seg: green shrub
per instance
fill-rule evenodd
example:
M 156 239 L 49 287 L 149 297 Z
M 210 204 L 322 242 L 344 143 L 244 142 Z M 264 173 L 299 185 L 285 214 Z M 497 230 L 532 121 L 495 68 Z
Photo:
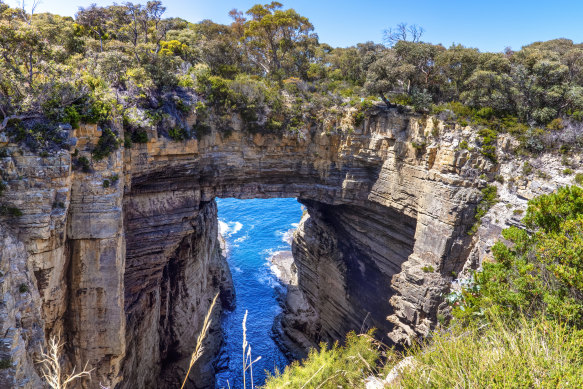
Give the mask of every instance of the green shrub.
M 356 111 L 353 115 L 354 125 L 355 127 L 359 127 L 364 121 L 365 117 L 365 113 L 359 110 L 360 111 Z
M 562 119 L 560 118 L 556 118 L 551 121 L 551 122 L 547 124 L 547 128 L 550 130 L 555 130 L 553 131 L 561 130 L 565 127 Z
M 527 176 L 531 174 L 533 170 L 533 168 L 531 164 L 527 161 L 523 163 L 522 171 L 523 175 Z
M 495 113 L 492 107 L 486 107 L 482 108 L 474 113 L 475 117 L 488 120 L 492 118 L 493 117 Z
M 498 202 L 497 195 L 497 187 L 493 185 L 489 185 L 481 190 L 482 198 L 478 204 L 476 211 L 475 217 L 476 221 L 468 233 L 472 236 L 478 230 L 482 218 L 488 211 L 492 206 Z
M 457 309 L 454 313 L 465 320 L 473 320 L 478 316 L 487 317 L 493 315 L 503 317 L 509 320 L 521 314 L 531 317 L 540 314 L 583 328 L 583 263 L 582 259 L 583 245 L 583 189 L 574 186 L 560 188 L 556 193 L 540 196 L 530 201 L 523 222 L 530 231 L 514 227 L 503 230 L 502 235 L 510 244 L 498 242 L 491 248 L 496 262 L 484 262 L 482 271 L 475 274 L 475 285 L 464 290 L 460 306 L 464 309 Z
M 23 215 L 22 211 L 18 208 L 13 206 L 4 205 L 0 205 L 0 215 L 3 216 L 14 217 L 18 217 Z
M 137 130 L 131 133 L 131 142 L 139 144 L 143 144 L 148 142 L 148 136 L 146 131 L 142 130 Z
M 421 142 L 419 142 L 413 141 L 412 144 L 413 148 L 417 150 L 418 151 L 423 150 L 426 146 L 427 145 L 425 141 Z
M 9 358 L 4 358 L 0 360 L 0 369 L 8 369 L 12 367 L 12 360 Z
M 352 388 L 363 387 L 363 378 L 372 375 L 380 354 L 379 347 L 372 337 L 372 333 L 357 335 L 353 331 L 347 335 L 345 346 L 339 346 L 337 342 L 330 348 L 322 342 L 320 351 L 311 350 L 307 359 L 301 362 L 297 361 L 286 367 L 283 373 L 276 371 L 275 375 L 267 377 L 264 389 L 277 389 L 285 387 L 290 389 L 313 388 Z
M 169 133 L 170 138 L 176 141 L 180 141 L 184 140 L 188 138 L 188 135 L 184 129 L 180 127 L 176 127 L 168 130 L 168 135 Z
M 103 182 L 103 188 L 109 188 L 110 186 L 110 181 L 108 179 L 104 179 Z
M 19 292 L 21 293 L 25 293 L 29 291 L 29 287 L 25 284 L 23 283 L 19 285 Z
M 87 173 L 91 171 L 90 166 L 90 162 L 87 157 L 83 156 L 80 156 L 76 161 L 76 166 L 80 167 L 83 172 Z
M 577 173 L 575 176 L 574 181 L 579 185 L 583 185 L 583 173 Z
M 569 175 L 573 174 L 573 170 L 569 168 L 566 168 L 562 171 L 563 175 Z
M 125 132 L 124 135 L 124 148 L 129 149 L 132 147 L 132 143 L 133 143 L 131 138 L 131 134 L 130 134 L 127 132 Z
M 64 109 L 65 114 L 63 118 L 63 122 L 68 123 L 72 126 L 73 130 L 79 128 L 79 124 L 81 119 L 81 115 L 80 115 L 75 107 L 76 106 L 69 106 Z
M 467 150 L 469 147 L 469 145 L 467 141 L 466 140 L 462 140 L 459 145 L 460 150 L 461 149 L 463 149 Z
M 433 267 L 434 266 L 427 265 L 429 266 L 424 266 L 422 267 L 422 271 L 425 273 L 433 273 L 435 271 Z
M 191 109 L 190 105 L 189 105 L 179 98 L 176 98 L 175 100 L 176 108 L 181 112 L 184 114 L 188 114 L 189 113 Z
M 102 130 L 102 134 L 99 139 L 97 144 L 92 153 L 93 158 L 98 161 L 108 156 L 119 147 L 120 141 L 111 129 L 106 128 Z
M 482 144 L 480 153 L 495 163 L 497 162 L 496 151 L 496 146 L 497 132 L 487 128 L 480 129 L 478 133 L 481 137 Z

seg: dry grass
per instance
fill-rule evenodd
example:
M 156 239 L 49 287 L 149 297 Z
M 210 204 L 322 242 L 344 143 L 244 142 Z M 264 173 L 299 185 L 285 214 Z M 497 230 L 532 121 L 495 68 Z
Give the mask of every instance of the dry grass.
M 251 345 L 247 343 L 246 331 L 247 333 L 246 324 L 248 311 L 246 310 L 242 324 L 243 330 L 243 340 L 242 344 L 243 350 L 243 388 L 246 389 L 246 373 L 248 369 L 250 373 L 250 377 L 251 389 L 255 388 L 254 387 L 253 378 L 253 370 L 252 368 L 253 364 L 260 360 L 261 356 L 257 357 L 254 361 L 252 357 Z
M 214 298 L 207 312 L 202 328 L 201 332 L 197 339 L 197 343 L 194 351 L 192 354 L 188 370 L 181 387 L 183 389 L 185 385 L 189 375 L 192 368 L 196 362 L 201 356 L 203 352 L 204 348 L 202 344 L 208 332 L 208 330 L 212 321 L 210 317 L 215 306 L 219 293 L 217 293 Z

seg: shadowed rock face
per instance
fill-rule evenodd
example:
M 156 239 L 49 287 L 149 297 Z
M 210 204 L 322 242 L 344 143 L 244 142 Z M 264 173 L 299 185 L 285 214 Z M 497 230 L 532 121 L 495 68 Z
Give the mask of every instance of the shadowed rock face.
M 66 334 L 69 360 L 79 366 L 86 361 L 97 369 L 89 388 L 99 383 L 113 387 L 176 387 L 185 372 L 204 317 L 214 294 L 220 292 L 223 305 L 228 306 L 233 295 L 229 272 L 218 250 L 215 197 L 258 198 L 297 197 L 309 210 L 294 238 L 293 249 L 298 271 L 298 288 L 280 324 L 284 334 L 301 348 L 322 340 L 340 339 L 347 331 L 376 326 L 383 337 L 399 343 L 411 336 L 426 334 L 435 322 L 443 291 L 447 290 L 453 270 L 462 268 L 468 251 L 468 234 L 479 195 L 476 173 L 493 167 L 477 153 L 456 149 L 460 134 L 452 129 L 432 145 L 414 148 L 431 133 L 433 122 L 388 111 L 378 111 L 351 133 L 329 133 L 317 127 L 286 135 L 250 134 L 240 130 L 241 123 L 233 117 L 233 133 L 228 138 L 215 131 L 198 141 L 171 142 L 151 131 L 149 143 L 117 151 L 103 161 L 94 161 L 91 174 L 72 170 L 72 154 L 63 150 L 57 156 L 44 158 L 16 150 L 2 162 L 9 177 L 7 199 L 22 208 L 24 216 L 2 222 L 10 227 L 11 238 L 25 246 L 27 255 L 20 260 L 31 269 L 32 306 L 42 315 L 27 315 L 39 328 L 35 345 L 56 332 Z M 221 341 L 217 308 L 203 358 L 188 387 L 204 387 L 212 383 L 214 373 L 210 362 Z M 74 130 L 79 154 L 88 156 L 100 133 L 93 125 Z M 103 180 L 113 181 L 116 174 L 120 180 L 106 187 Z M 34 374 L 25 362 L 18 365 Z M 17 376 L 10 368 L 7 377 Z

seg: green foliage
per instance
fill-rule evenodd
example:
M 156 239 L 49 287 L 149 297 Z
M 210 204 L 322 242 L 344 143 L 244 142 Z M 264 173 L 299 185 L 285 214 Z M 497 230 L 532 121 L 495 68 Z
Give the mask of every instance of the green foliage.
M 108 179 L 104 179 L 103 182 L 103 188 L 109 188 L 110 186 L 110 180 Z
M 481 137 L 481 142 L 482 144 L 480 153 L 495 163 L 497 162 L 496 151 L 496 146 L 497 132 L 491 129 L 483 128 L 478 133 Z
M 0 214 L 1 216 L 14 217 L 18 217 L 23 215 L 22 211 L 18 208 L 16 207 L 3 204 L 4 205 L 0 205 Z
M 25 293 L 29 291 L 29 287 L 24 283 L 21 283 L 19 286 L 19 292 L 21 293 Z
M 518 315 L 517 324 L 494 318 L 486 327 L 474 324 L 464 327 L 455 325 L 446 331 L 436 331 L 431 340 L 422 347 L 415 347 L 407 353 L 414 360 L 400 372 L 396 387 L 412 389 L 423 388 L 436 388 L 443 389 L 464 387 L 469 388 L 556 388 L 581 387 L 583 383 L 583 357 L 580 350 L 583 345 L 583 331 L 574 331 L 565 325 L 539 317 L 534 320 L 528 320 Z M 388 360 L 399 360 L 398 356 L 391 358 L 392 354 Z
M 131 133 L 130 141 L 134 143 L 140 144 L 144 144 L 148 142 L 148 136 L 146 131 L 142 130 L 136 130 Z M 130 146 L 131 148 L 131 144 L 130 142 Z
M 12 360 L 9 358 L 4 358 L 0 360 L 0 370 L 7 369 L 11 368 L 12 366 Z
M 74 106 L 69 106 L 64 109 L 65 114 L 63 118 L 63 122 L 68 123 L 72 126 L 73 129 L 78 129 L 81 118 L 81 115 L 79 114 Z
M 488 317 L 492 315 L 503 317 L 509 320 L 521 314 L 531 317 L 542 314 L 578 327 L 583 327 L 583 242 L 583 189 L 574 186 L 560 188 L 557 193 L 538 197 L 530 201 L 523 221 L 531 233 L 516 227 L 511 227 L 503 231 L 502 235 L 508 243 L 498 242 L 491 248 L 496 262 L 485 262 L 482 271 L 475 274 L 475 285 L 464 290 L 461 304 L 455 312 L 458 317 L 468 320 L 477 316 Z
M 96 146 L 92 152 L 92 155 L 94 159 L 99 161 L 108 156 L 119 147 L 120 141 L 111 129 L 106 128 L 102 130 L 102 134 L 100 137 Z
M 573 174 L 573 170 L 569 168 L 565 168 L 562 172 L 563 175 L 569 175 Z
M 180 127 L 175 127 L 168 130 L 168 135 L 169 133 L 170 138 L 176 141 L 180 141 L 184 140 L 188 138 L 188 135 L 184 129 Z
M 86 173 L 90 172 L 90 162 L 88 158 L 84 156 L 80 156 L 82 157 L 77 158 L 75 162 L 75 165 L 80 168 L 81 168 L 82 171 Z
M 129 149 L 131 148 L 133 143 L 132 140 L 132 134 L 125 132 L 124 135 L 124 147 L 125 149 Z
M 435 270 L 432 265 L 431 267 L 430 265 L 428 266 L 426 266 L 422 267 L 422 271 L 425 273 L 433 273 Z
M 551 121 L 551 122 L 547 124 L 547 128 L 550 130 L 559 131 L 557 130 L 562 130 L 565 126 L 563 120 L 560 118 L 556 118 Z
M 115 185 L 119 180 L 119 176 L 118 174 L 114 174 L 109 178 L 111 179 L 109 179 L 112 185 Z
M 425 141 L 419 142 L 414 141 L 412 142 L 412 146 L 415 150 L 419 151 L 423 150 L 426 146 L 427 145 Z
M 330 349 L 325 343 L 321 344 L 319 351 L 312 349 L 309 354 L 308 358 L 301 362 L 295 361 L 290 365 L 286 367 L 283 373 L 276 372 L 274 376 L 268 376 L 264 388 L 267 389 L 284 387 L 292 389 L 325 387 L 330 388 L 342 387 L 349 388 L 361 387 L 363 378 L 372 374 L 380 355 L 379 347 L 372 337 L 372 332 L 358 336 L 352 332 L 347 335 L 345 346 L 340 346 L 336 342 Z
M 583 186 L 583 173 L 577 173 L 575 176 L 574 181 L 579 185 Z
M 472 236 L 478 230 L 482 218 L 494 204 L 498 202 L 497 186 L 493 185 L 489 185 L 481 190 L 482 198 L 478 204 L 476 211 L 475 217 L 476 221 L 468 233 Z

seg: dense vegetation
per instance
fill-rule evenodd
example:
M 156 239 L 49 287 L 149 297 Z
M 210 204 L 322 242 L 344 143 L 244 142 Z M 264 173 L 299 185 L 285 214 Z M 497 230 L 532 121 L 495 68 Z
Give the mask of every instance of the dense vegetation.
M 345 366 L 351 366 L 352 387 L 364 387 L 364 379 L 369 376 L 380 376 L 384 378 L 394 366 L 399 372 L 391 387 L 415 388 L 426 387 L 436 388 L 473 387 L 503 388 L 512 387 L 571 388 L 583 386 L 583 258 L 583 189 L 574 186 L 561 188 L 555 193 L 530 200 L 524 220 L 526 229 L 511 227 L 503 231 L 503 238 L 493 246 L 494 259 L 484 263 L 482 269 L 459 291 L 447 296 L 455 317 L 447 327 L 438 327 L 424 343 L 416 345 L 402 353 L 381 347 L 370 337 L 351 337 L 345 347 L 335 347 L 332 353 L 325 348 L 320 352 L 312 351 L 307 361 L 291 365 L 284 373 L 267 382 L 267 387 L 314 388 L 328 380 L 334 381 L 343 376 Z M 296 378 L 314 376 L 307 385 Z M 406 364 L 398 365 L 404 356 L 410 357 Z M 366 364 L 360 355 L 368 357 Z M 353 378 L 360 375 L 360 380 Z
M 402 25 L 387 36 L 387 45 L 368 42 L 345 48 L 335 48 L 320 42 L 309 19 L 277 2 L 254 6 L 245 12 L 231 10 L 232 24 L 223 25 L 207 20 L 194 24 L 179 18 L 164 18 L 165 7 L 158 1 L 150 1 L 145 5 L 128 3 L 103 7 L 94 5 L 80 9 L 74 18 L 48 14 L 33 14 L 9 7 L 0 1 L 0 129 L 7 130 L 16 140 L 25 142 L 33 149 L 62 143 L 62 133 L 55 130 L 60 122 L 76 127 L 80 122 L 97 123 L 117 132 L 121 123 L 126 131 L 125 145 L 147 141 L 146 129 L 155 125 L 160 133 L 176 140 L 203 135 L 215 124 L 229 132 L 229 117 L 239 113 L 249 131 L 294 131 L 316 119 L 322 122 L 351 105 L 359 108 L 353 115 L 354 127 L 362 122 L 363 113 L 376 99 L 390 105 L 407 105 L 420 112 L 437 114 L 462 124 L 472 123 L 494 133 L 508 131 L 523 139 L 526 152 L 539 152 L 548 147 L 569 142 L 571 147 L 580 147 L 583 141 L 578 134 L 548 135 L 583 119 L 583 46 L 566 39 L 534 43 L 516 51 L 489 53 L 457 45 L 448 48 L 420 41 L 423 29 Z M 185 117 L 196 110 L 198 119 L 193 128 L 187 125 Z

